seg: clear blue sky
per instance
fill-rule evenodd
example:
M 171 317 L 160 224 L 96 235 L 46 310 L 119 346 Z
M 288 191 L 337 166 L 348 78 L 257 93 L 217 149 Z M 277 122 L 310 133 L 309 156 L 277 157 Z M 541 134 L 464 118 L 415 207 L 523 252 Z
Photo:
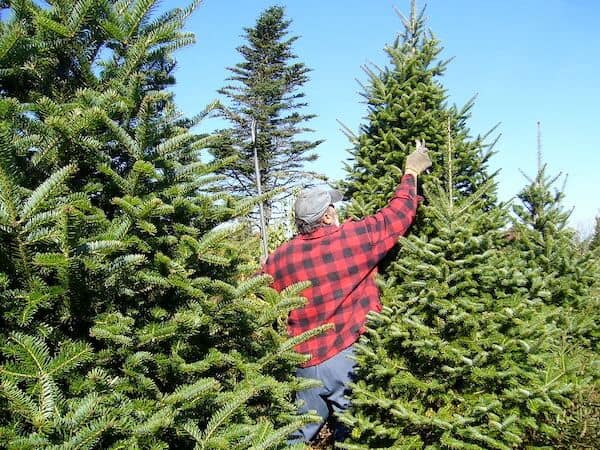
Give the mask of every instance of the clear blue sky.
M 591 230 L 593 219 L 600 211 L 600 4 L 597 0 L 428 0 L 427 6 L 428 25 L 444 46 L 443 58 L 454 57 L 442 81 L 453 103 L 461 105 L 474 95 L 478 95 L 470 124 L 472 134 L 484 133 L 499 122 L 501 136 L 491 168 L 500 168 L 500 196 L 507 201 L 526 183 L 518 169 L 532 175 L 536 169 L 536 122 L 541 121 L 544 157 L 551 173 L 568 173 L 566 207 L 576 206 L 571 221 L 572 226 L 584 232 Z M 310 124 L 315 131 L 313 137 L 327 140 L 317 149 L 320 157 L 314 168 L 334 179 L 343 179 L 342 161 L 348 158 L 349 143 L 339 129 L 338 119 L 356 132 L 367 110 L 361 102 L 359 80 L 367 80 L 360 67 L 370 62 L 380 65 L 388 64 L 383 47 L 392 41 L 401 29 L 401 22 L 392 8 L 408 13 L 410 0 L 293 0 L 281 1 L 249 0 L 205 0 L 191 18 L 186 28 L 196 34 L 197 44 L 178 52 L 176 102 L 186 114 L 193 115 L 218 96 L 217 92 L 228 75 L 226 68 L 242 61 L 235 48 L 243 43 L 243 27 L 253 26 L 263 9 L 275 4 L 284 6 L 288 17 L 292 19 L 291 34 L 301 36 L 294 48 L 300 60 L 313 70 L 305 89 L 310 107 L 305 111 L 319 115 Z M 185 5 L 186 1 L 172 0 L 161 3 L 163 8 Z M 418 0 L 419 9 L 425 3 Z

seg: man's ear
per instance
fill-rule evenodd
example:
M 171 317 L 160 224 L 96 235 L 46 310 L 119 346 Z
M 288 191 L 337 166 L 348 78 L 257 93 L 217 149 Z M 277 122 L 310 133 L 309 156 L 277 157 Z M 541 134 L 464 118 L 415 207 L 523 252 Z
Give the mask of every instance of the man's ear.
M 326 225 L 330 225 L 334 223 L 335 219 L 335 213 L 333 209 L 334 208 L 329 207 L 326 211 L 322 218 L 322 223 Z

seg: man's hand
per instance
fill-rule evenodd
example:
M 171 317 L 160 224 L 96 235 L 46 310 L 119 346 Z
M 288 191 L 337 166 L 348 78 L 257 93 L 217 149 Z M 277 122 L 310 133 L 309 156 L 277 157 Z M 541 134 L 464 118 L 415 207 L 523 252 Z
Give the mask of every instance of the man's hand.
M 431 166 L 432 162 L 428 154 L 428 150 L 424 142 L 417 139 L 416 141 L 416 150 L 407 156 L 405 167 L 405 173 L 409 173 L 415 176 L 419 175 Z

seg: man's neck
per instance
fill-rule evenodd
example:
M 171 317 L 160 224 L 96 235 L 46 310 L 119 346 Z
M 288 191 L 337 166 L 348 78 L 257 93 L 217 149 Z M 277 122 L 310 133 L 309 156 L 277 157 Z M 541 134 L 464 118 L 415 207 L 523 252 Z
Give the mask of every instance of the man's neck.
M 415 179 L 416 181 L 418 174 L 415 170 L 408 168 L 407 168 L 404 173 L 406 175 L 412 175 Z

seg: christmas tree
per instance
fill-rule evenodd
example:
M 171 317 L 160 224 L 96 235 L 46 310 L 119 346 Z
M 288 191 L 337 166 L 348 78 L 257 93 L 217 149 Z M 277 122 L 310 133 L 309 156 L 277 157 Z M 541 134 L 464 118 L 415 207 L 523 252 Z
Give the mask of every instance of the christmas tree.
M 566 411 L 561 423 L 559 436 L 548 443 L 554 447 L 565 448 L 582 448 L 600 439 L 600 409 L 597 403 L 600 360 L 598 358 L 599 317 L 600 299 L 597 292 L 600 272 L 592 253 L 583 251 L 576 241 L 575 234 L 568 226 L 569 212 L 563 208 L 564 188 L 554 187 L 562 175 L 547 176 L 547 165 L 542 162 L 541 128 L 538 122 L 538 167 L 534 177 L 527 177 L 528 183 L 518 195 L 519 203 L 514 205 L 515 218 L 513 222 L 510 250 L 516 258 L 521 258 L 528 267 L 543 274 L 544 289 L 548 295 L 543 299 L 560 334 L 548 364 L 555 364 L 557 373 L 568 367 L 564 377 L 569 377 L 576 393 L 573 405 Z
M 507 448 L 533 446 L 558 433 L 556 417 L 564 411 L 571 394 L 563 373 L 556 373 L 550 361 L 558 333 L 544 300 L 549 294 L 544 288 L 542 271 L 530 267 L 508 250 L 504 230 L 510 225 L 506 208 L 497 202 L 494 176 L 486 169 L 493 145 L 485 142 L 487 135 L 471 138 L 466 122 L 472 102 L 460 109 L 446 105 L 446 94 L 439 80 L 447 64 L 437 59 L 441 50 L 438 41 L 425 30 L 424 10 L 418 14 L 414 0 L 409 18 L 403 18 L 404 32 L 387 51 L 391 58 L 391 67 L 372 73 L 365 94 L 369 108 L 367 121 L 356 138 L 347 191 L 353 198 L 348 211 L 358 218 L 383 206 L 399 181 L 400 169 L 416 138 L 425 140 L 434 161 L 432 173 L 419 177 L 419 183 L 425 186 L 425 200 L 409 238 L 401 240 L 399 254 L 391 254 L 381 273 L 383 312 L 372 315 L 367 334 L 361 339 L 357 353 L 358 371 L 352 394 L 352 410 L 341 418 L 352 429 L 351 439 L 341 448 Z
M 29 1 L 13 2 L 1 28 L 0 115 L 0 321 L 0 440 L 12 449 L 69 448 L 282 448 L 289 432 L 313 417 L 296 415 L 292 400 L 294 392 L 309 385 L 293 378 L 292 370 L 303 358 L 292 351 L 293 346 L 319 329 L 289 341 L 284 334 L 287 311 L 304 303 L 298 294 L 305 286 L 293 286 L 280 295 L 268 287 L 269 279 L 246 277 L 248 263 L 255 260 L 231 219 L 248 214 L 256 201 L 240 201 L 216 189 L 214 172 L 231 161 L 202 162 L 202 150 L 208 147 L 211 136 L 196 135 L 190 130 L 207 112 L 193 119 L 182 118 L 165 87 L 173 83 L 173 51 L 194 39 L 180 30 L 194 7 L 171 10 L 152 18 L 153 1 L 66 1 L 42 8 Z
M 541 436 L 557 435 L 555 418 L 568 402 L 569 386 L 561 375 L 550 377 L 553 372 L 546 363 L 556 331 L 548 319 L 543 300 L 547 294 L 543 289 L 542 274 L 529 269 L 504 249 L 504 228 L 509 221 L 505 209 L 499 208 L 488 209 L 486 198 L 495 195 L 493 180 L 468 195 L 439 184 L 431 183 L 426 191 L 428 200 L 427 213 L 435 237 L 430 239 L 414 235 L 402 240 L 398 259 L 389 266 L 387 279 L 383 283 L 382 313 L 373 313 L 366 334 L 360 341 L 357 352 L 357 381 L 352 388 L 352 410 L 341 418 L 352 430 L 350 440 L 340 448 L 491 448 L 504 449 L 535 445 Z
M 585 341 L 587 347 L 598 349 L 599 322 L 598 305 L 593 298 L 592 292 L 597 283 L 598 268 L 592 254 L 588 252 L 584 252 L 576 245 L 574 232 L 568 226 L 569 212 L 565 211 L 562 202 L 564 198 L 564 187 L 559 189 L 553 187 L 561 175 L 552 177 L 546 174 L 547 166 L 542 163 L 541 148 L 538 144 L 538 169 L 535 177 L 527 177 L 528 183 L 517 196 L 520 202 L 514 205 L 515 219 L 513 226 L 514 239 L 510 247 L 532 268 L 543 272 L 545 287 L 549 295 L 544 301 L 548 304 L 561 308 L 564 328 L 578 328 L 569 331 L 572 335 L 576 334 Z M 575 317 L 579 322 L 573 321 Z

